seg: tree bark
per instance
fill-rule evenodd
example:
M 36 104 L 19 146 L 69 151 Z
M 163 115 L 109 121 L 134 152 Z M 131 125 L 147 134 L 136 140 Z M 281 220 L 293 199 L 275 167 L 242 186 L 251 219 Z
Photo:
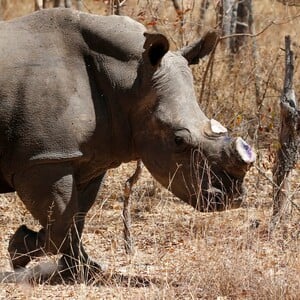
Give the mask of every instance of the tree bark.
M 65 0 L 54 0 L 54 7 L 64 7 L 65 6 L 64 1 Z
M 184 45 L 184 34 L 183 27 L 185 22 L 184 18 L 184 14 L 183 12 L 184 8 L 180 6 L 179 1 L 177 0 L 172 0 L 173 5 L 176 12 L 177 16 L 179 20 L 179 24 L 180 28 L 179 31 L 180 47 L 183 47 Z
M 280 101 L 281 117 L 281 126 L 279 134 L 279 144 L 280 144 L 273 170 L 273 178 L 275 184 L 273 188 L 273 213 L 271 221 L 271 230 L 273 230 L 277 224 L 281 223 L 289 216 L 291 208 L 291 202 L 289 190 L 289 176 L 296 164 L 299 157 L 300 133 L 300 112 L 297 108 L 297 102 L 293 86 L 293 74 L 294 70 L 293 53 L 291 50 L 291 41 L 290 36 L 285 36 L 285 75 L 283 91 Z
M 237 34 L 250 33 L 250 28 L 252 20 L 251 18 L 252 8 L 252 0 L 242 0 L 238 1 L 234 0 L 221 0 L 219 4 L 218 11 L 218 23 L 223 35 L 225 36 L 229 36 Z M 225 40 L 226 47 L 230 50 L 231 53 L 237 53 L 245 41 L 245 37 L 241 35 L 239 36 L 233 36 Z

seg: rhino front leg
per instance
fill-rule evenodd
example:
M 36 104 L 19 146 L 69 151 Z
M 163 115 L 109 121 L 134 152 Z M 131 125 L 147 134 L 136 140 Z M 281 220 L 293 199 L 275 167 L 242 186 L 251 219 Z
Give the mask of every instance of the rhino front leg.
M 80 270 L 81 265 L 88 269 L 92 266 L 99 268 L 97 264 L 90 261 L 81 243 L 81 236 L 84 224 L 85 215 L 95 201 L 96 197 L 103 175 L 89 184 L 83 189 L 78 191 L 75 182 L 71 165 L 67 164 L 47 164 L 43 165 L 37 165 L 22 173 L 15 176 L 15 188 L 24 204 L 34 217 L 39 221 L 43 228 L 39 233 L 34 232 L 23 226 L 19 228 L 9 244 L 9 251 L 12 257 L 12 264 L 15 269 L 25 266 L 31 259 L 44 254 L 63 254 L 60 264 L 60 269 L 67 269 L 64 273 L 70 273 L 73 277 Z
M 75 244 L 75 249 L 72 249 L 73 254 L 74 254 L 74 250 L 78 249 L 79 251 L 76 255 L 64 254 L 60 260 L 60 267 L 68 269 L 73 268 L 77 268 L 76 273 L 80 273 L 84 279 L 84 280 L 88 280 L 94 272 L 98 273 L 101 269 L 100 265 L 94 261 L 90 259 L 83 246 L 81 239 L 82 232 L 84 227 L 85 218 L 86 214 L 94 203 L 102 181 L 104 177 L 105 173 L 97 178 L 90 182 L 84 187 L 78 191 L 78 203 L 79 213 L 75 216 L 76 220 L 76 239 L 74 239 L 73 248 Z M 80 265 L 78 263 L 78 259 L 79 257 Z

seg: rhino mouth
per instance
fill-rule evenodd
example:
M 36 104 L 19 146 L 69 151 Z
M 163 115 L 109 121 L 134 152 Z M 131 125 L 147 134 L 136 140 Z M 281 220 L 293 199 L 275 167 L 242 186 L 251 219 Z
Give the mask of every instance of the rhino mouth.
M 245 190 L 242 181 L 231 178 L 226 174 L 226 179 L 218 177 L 218 183 L 212 182 L 203 184 L 203 182 L 197 182 L 197 188 L 193 188 L 194 192 L 190 194 L 190 199 L 189 203 L 198 210 L 202 212 L 221 211 L 232 209 L 236 209 L 240 207 L 245 197 Z
M 191 205 L 201 211 L 221 211 L 229 209 L 240 208 L 245 197 L 245 191 L 243 181 L 247 172 L 255 160 L 255 154 L 247 143 L 241 138 L 232 139 L 228 137 L 216 139 L 206 150 L 205 152 L 199 148 L 192 151 L 190 165 L 192 168 L 190 175 L 193 183 L 189 190 L 195 192 L 191 196 Z
M 198 210 L 203 212 L 220 211 L 239 208 L 242 204 L 245 197 L 245 191 L 243 183 L 245 172 L 236 172 L 237 170 L 233 173 L 225 171 L 221 166 L 210 162 L 207 158 L 203 160 L 203 154 L 199 151 L 193 151 L 191 166 L 194 166 L 190 173 L 192 186 L 187 185 L 188 180 L 185 180 L 185 187 L 190 196 L 189 204 L 190 204 Z M 184 177 L 183 173 L 187 174 L 183 171 L 182 175 Z
M 222 211 L 230 209 L 235 209 L 239 208 L 242 204 L 245 195 L 245 191 L 242 183 L 235 183 L 235 184 L 229 188 L 222 188 L 211 186 L 204 194 L 202 198 L 202 204 L 201 211 Z

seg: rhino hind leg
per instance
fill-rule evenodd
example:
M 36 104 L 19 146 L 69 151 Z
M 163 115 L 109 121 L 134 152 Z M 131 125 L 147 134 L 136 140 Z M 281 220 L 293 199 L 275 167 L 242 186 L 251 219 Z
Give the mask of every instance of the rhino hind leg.
M 86 253 L 83 247 L 81 245 L 81 255 L 79 259 L 72 256 L 64 254 L 62 256 L 56 264 L 54 261 L 43 262 L 31 268 L 25 268 L 26 265 L 33 259 L 43 255 L 45 253 L 40 249 L 36 249 L 32 246 L 33 251 L 29 251 L 29 247 L 34 245 L 32 243 L 37 243 L 38 246 L 38 240 L 37 235 L 40 234 L 29 229 L 23 224 L 15 233 L 10 242 L 9 249 L 14 270 L 13 272 L 0 272 L 0 282 L 13 283 L 44 283 L 42 282 L 57 283 L 78 280 L 88 283 L 94 279 L 100 274 L 102 273 L 102 267 L 97 263 L 91 260 Z M 22 235 L 27 241 L 26 245 L 21 243 Z
M 42 247 L 43 243 L 42 241 L 44 238 L 43 230 L 36 232 L 29 229 L 26 225 L 21 225 L 16 231 L 9 241 L 8 251 L 10 255 L 13 268 L 16 270 L 20 268 L 24 268 L 31 260 L 35 258 L 43 255 Z
M 9 250 L 12 260 L 12 264 L 15 270 L 25 267 L 30 260 L 42 255 L 55 254 L 63 254 L 59 262 L 59 271 L 62 276 L 66 276 L 71 275 L 74 279 L 79 275 L 84 275 L 86 279 L 89 279 L 91 274 L 101 271 L 100 266 L 89 258 L 85 251 L 81 242 L 81 236 L 84 225 L 84 220 L 87 212 L 94 202 L 104 174 L 78 190 L 74 178 L 71 164 L 66 163 L 64 164 L 42 164 L 34 166 L 20 174 L 15 174 L 15 187 L 19 196 L 35 219 L 38 219 L 43 228 L 38 232 L 34 232 L 23 225 L 16 232 L 10 241 Z

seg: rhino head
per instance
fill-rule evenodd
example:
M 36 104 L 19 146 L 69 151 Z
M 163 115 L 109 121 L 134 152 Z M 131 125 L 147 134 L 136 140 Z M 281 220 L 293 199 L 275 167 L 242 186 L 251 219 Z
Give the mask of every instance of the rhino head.
M 149 171 L 161 184 L 170 190 L 181 199 L 201 211 L 213 211 L 239 207 L 242 201 L 243 187 L 243 180 L 247 171 L 255 160 L 255 154 L 249 145 L 240 137 L 234 138 L 230 137 L 226 129 L 217 121 L 206 117 L 199 107 L 194 90 L 192 73 L 188 65 L 199 63 L 199 59 L 210 53 L 215 46 L 218 36 L 215 31 L 209 31 L 200 40 L 175 52 L 169 51 L 169 42 L 163 35 L 145 33 L 145 38 L 142 69 L 144 97 L 135 113 L 135 120 L 133 130 L 134 142 L 137 154 L 142 160 Z

